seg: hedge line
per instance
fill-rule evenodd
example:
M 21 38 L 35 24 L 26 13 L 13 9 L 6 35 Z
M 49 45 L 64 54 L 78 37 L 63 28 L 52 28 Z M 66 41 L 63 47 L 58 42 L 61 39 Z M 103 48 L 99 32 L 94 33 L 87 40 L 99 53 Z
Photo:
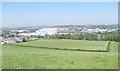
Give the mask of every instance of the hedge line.
M 110 52 L 110 47 L 111 41 L 108 41 L 106 45 L 106 51 Z

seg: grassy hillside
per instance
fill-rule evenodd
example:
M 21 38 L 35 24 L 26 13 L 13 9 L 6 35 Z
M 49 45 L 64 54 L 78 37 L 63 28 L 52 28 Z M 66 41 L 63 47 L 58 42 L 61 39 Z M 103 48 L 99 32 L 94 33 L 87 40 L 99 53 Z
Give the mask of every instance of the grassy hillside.
M 116 42 L 112 42 L 111 47 L 110 45 L 111 51 L 112 52 L 90 52 L 74 51 L 57 50 L 44 49 L 40 48 L 25 48 L 20 46 L 8 45 L 3 45 L 3 68 L 6 69 L 13 69 L 11 68 L 19 69 L 23 69 L 21 68 L 28 69 L 58 69 L 56 68 L 63 69 L 69 68 L 74 69 L 74 68 L 81 69 L 94 69 L 92 68 L 97 69 L 112 69 L 110 68 L 114 69 L 118 68 L 118 56 L 117 51 L 116 51 L 118 47 L 117 48 L 117 44 Z M 36 46 L 37 44 L 37 42 L 35 41 L 33 42 L 36 42 Z M 45 41 L 47 40 L 42 40 Z M 63 46 L 62 44 L 61 46 Z

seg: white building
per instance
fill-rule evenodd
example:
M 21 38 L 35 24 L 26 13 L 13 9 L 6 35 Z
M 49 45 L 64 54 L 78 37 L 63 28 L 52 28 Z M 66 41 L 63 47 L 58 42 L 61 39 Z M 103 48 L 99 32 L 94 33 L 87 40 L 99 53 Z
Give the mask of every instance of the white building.
M 39 35 L 43 36 L 48 35 L 52 35 L 57 34 L 58 30 L 57 28 L 46 28 L 38 30 L 35 32 Z
M 38 34 L 36 33 L 20 33 L 17 35 L 22 36 L 38 36 Z
M 10 32 L 17 32 L 22 33 L 27 31 L 25 30 L 13 30 Z
M 30 34 L 28 33 L 20 33 L 17 35 L 22 36 L 30 36 Z

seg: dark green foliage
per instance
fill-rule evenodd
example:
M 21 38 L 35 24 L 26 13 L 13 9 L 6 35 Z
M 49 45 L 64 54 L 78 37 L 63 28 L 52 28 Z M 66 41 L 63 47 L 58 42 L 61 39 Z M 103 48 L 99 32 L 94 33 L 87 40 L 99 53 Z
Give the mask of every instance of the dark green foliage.
M 23 42 L 27 42 L 27 41 L 24 37 L 22 40 Z

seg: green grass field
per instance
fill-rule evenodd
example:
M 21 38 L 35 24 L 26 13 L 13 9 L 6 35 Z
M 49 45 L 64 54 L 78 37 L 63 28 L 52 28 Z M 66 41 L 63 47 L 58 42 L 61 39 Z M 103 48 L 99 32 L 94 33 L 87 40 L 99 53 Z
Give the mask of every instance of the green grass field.
M 0 71 L 2 68 L 2 46 L 0 44 Z
M 21 43 L 17 43 L 20 45 L 27 45 L 38 46 L 43 47 L 56 48 L 61 48 L 74 49 L 79 49 L 92 50 L 105 50 L 106 48 L 106 43 L 108 42 L 104 41 L 96 41 L 98 42 L 94 41 L 80 40 L 38 40 L 34 41 L 27 42 Z
M 3 50 L 3 54 L 2 67 L 4 69 L 69 69 L 67 68 L 72 69 L 117 69 L 118 67 L 118 54 L 117 50 L 118 50 L 117 42 L 111 42 L 110 48 L 110 52 L 90 52 L 78 51 L 74 51 L 56 50 L 47 49 L 37 48 L 27 48 L 19 46 L 9 45 L 3 45 L 2 50 Z M 78 49 L 78 47 L 82 48 L 86 47 L 85 48 L 89 49 L 90 45 L 91 46 L 95 47 L 93 45 L 90 44 L 94 44 L 96 46 L 104 46 L 105 42 L 104 41 L 99 43 L 94 41 L 85 41 L 87 43 L 83 45 L 79 45 L 85 43 L 83 42 L 79 43 L 80 41 L 76 42 L 78 41 L 73 40 L 73 43 L 72 40 L 52 40 L 51 41 L 52 42 L 54 42 L 54 45 L 53 43 L 49 44 L 50 40 L 47 42 L 46 40 L 38 40 L 36 41 L 32 41 L 23 43 L 21 44 L 30 45 L 36 45 L 34 46 L 41 45 L 53 47 L 52 46 L 56 47 L 55 46 L 59 45 L 60 48 L 68 47 L 69 48 L 73 48 L 75 45 Z M 72 44 L 70 44 L 68 46 L 68 42 Z M 90 43 L 88 42 L 92 42 L 92 43 L 88 44 Z M 99 45 L 101 44 L 103 44 L 104 45 Z M 95 44 L 98 43 L 98 45 Z M 56 42 L 54 41 L 58 41 Z M 77 43 L 78 45 L 76 45 Z M 44 41 L 46 42 L 43 42 Z
M 118 43 L 116 42 L 112 42 L 110 46 L 112 46 L 110 48 L 110 52 L 118 52 Z
M 2 70 L 2 55 L 0 55 L 0 70 Z

